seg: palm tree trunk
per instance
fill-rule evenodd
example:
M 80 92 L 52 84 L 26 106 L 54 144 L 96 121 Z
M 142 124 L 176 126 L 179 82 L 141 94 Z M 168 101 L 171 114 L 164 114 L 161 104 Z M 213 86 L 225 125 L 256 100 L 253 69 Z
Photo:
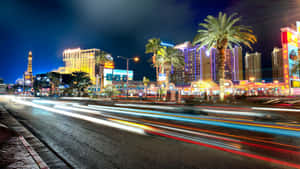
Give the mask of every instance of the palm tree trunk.
M 100 89 L 102 91 L 104 87 L 104 66 L 102 63 L 100 66 L 100 74 L 101 78 Z
M 225 92 L 224 87 L 225 71 L 225 49 L 223 46 L 222 48 L 218 48 L 219 58 L 219 78 L 220 94 L 219 92 L 220 101 L 222 101 L 223 103 L 224 99 Z
M 158 83 L 159 77 L 159 73 L 158 66 L 154 66 L 156 67 L 156 75 L 157 85 Z
M 170 80 L 169 75 L 170 77 L 170 73 L 169 69 L 165 71 L 166 73 L 166 87 L 167 91 L 169 88 Z

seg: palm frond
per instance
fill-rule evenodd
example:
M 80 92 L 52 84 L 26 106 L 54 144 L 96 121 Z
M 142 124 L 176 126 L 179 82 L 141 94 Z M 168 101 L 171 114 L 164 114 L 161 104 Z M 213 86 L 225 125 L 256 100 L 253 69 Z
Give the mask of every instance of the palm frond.
M 226 13 L 219 12 L 218 16 L 216 17 L 209 15 L 204 19 L 204 23 L 199 24 L 200 28 L 193 41 L 193 45 L 199 44 L 200 48 L 204 46 L 210 48 L 214 47 L 227 48 L 232 48 L 233 45 L 238 45 L 243 44 L 252 49 L 251 44 L 257 43 L 257 40 L 251 28 L 251 27 L 243 25 L 238 25 L 242 17 L 238 17 L 237 13 L 234 13 L 228 16 Z

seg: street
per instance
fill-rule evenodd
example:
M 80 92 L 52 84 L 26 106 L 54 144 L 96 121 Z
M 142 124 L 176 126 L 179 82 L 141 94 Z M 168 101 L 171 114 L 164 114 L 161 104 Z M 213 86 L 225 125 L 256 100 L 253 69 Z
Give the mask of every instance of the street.
M 170 113 L 163 108 L 159 109 L 149 107 L 145 108 L 129 105 L 103 105 L 85 104 L 81 101 L 50 100 L 35 98 L 19 98 L 11 97 L 7 104 L 3 104 L 18 120 L 23 122 L 37 137 L 45 142 L 74 168 L 102 168 L 155 169 L 170 168 L 207 169 L 216 168 L 220 169 L 231 168 L 255 169 L 294 168 L 300 168 L 300 125 L 286 122 L 256 121 L 248 118 L 222 117 L 198 114 Z M 249 115 L 256 113 L 248 111 Z

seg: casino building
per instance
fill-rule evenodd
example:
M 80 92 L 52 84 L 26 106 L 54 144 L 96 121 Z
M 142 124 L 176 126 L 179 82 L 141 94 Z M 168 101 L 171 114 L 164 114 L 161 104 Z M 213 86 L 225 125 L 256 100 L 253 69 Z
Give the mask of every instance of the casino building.
M 113 81 L 123 81 L 123 82 L 127 80 L 127 70 L 114 69 L 114 63 L 113 58 L 109 55 L 107 55 L 108 61 L 105 61 L 104 65 L 100 65 L 100 63 L 97 63 L 97 58 L 102 56 L 101 55 L 102 50 L 98 49 L 81 49 L 79 48 L 75 49 L 67 49 L 63 51 L 63 59 L 65 66 L 59 68 L 56 72 L 62 73 L 66 73 L 70 74 L 73 72 L 80 71 L 88 73 L 89 76 L 93 85 L 91 88 L 95 89 L 100 91 L 100 84 L 103 80 L 103 87 L 113 84 Z M 128 80 L 133 80 L 133 71 L 129 69 L 128 74 Z

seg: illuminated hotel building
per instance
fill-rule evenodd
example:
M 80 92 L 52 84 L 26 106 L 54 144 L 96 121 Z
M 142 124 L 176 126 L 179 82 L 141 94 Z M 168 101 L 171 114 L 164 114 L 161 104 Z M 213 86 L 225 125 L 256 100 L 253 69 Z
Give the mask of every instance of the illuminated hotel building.
M 226 50 L 225 63 L 225 79 L 230 80 L 233 82 L 238 82 L 239 80 L 243 80 L 243 73 L 242 54 L 242 48 L 240 47 L 234 47 L 232 50 L 228 49 Z M 219 81 L 218 63 L 219 63 L 216 49 L 213 49 L 210 55 L 211 56 L 212 72 L 212 80 L 217 81 Z
M 212 48 L 210 52 L 207 51 L 205 47 L 198 49 L 199 46 L 194 46 L 189 42 L 185 42 L 185 43 L 177 45 L 173 48 L 179 49 L 182 51 L 185 58 L 185 65 L 183 70 L 174 70 L 172 73 L 171 80 L 177 85 L 190 85 L 192 81 L 207 80 L 219 81 L 218 64 L 217 50 Z M 225 72 L 225 78 L 234 82 L 238 81 L 243 79 L 242 53 L 241 47 L 236 47 L 232 50 L 226 50 L 226 58 L 225 63 L 226 61 Z
M 272 69 L 273 81 L 277 80 L 279 82 L 284 82 L 284 75 L 283 64 L 283 60 L 282 49 L 280 48 L 275 47 L 273 50 L 271 56 L 272 54 Z
M 256 52 L 254 53 L 246 53 L 245 58 L 245 79 L 247 80 L 254 79 L 254 81 L 260 81 L 262 79 L 261 68 L 261 53 Z
M 30 50 L 28 56 L 28 61 L 27 70 L 28 71 L 24 72 L 24 81 L 26 85 L 31 85 L 33 80 L 32 67 L 32 53 Z
M 59 69 L 59 72 L 68 73 L 77 72 L 75 71 L 80 71 L 88 73 L 92 83 L 96 85 L 96 76 L 100 71 L 99 63 L 98 65 L 96 62 L 96 58 L 101 56 L 100 55 L 100 49 L 86 49 L 84 50 L 79 48 L 77 49 L 68 49 L 64 50 L 63 55 L 63 60 L 65 64 L 65 67 Z M 113 61 L 109 61 L 105 63 L 104 67 L 113 69 Z

